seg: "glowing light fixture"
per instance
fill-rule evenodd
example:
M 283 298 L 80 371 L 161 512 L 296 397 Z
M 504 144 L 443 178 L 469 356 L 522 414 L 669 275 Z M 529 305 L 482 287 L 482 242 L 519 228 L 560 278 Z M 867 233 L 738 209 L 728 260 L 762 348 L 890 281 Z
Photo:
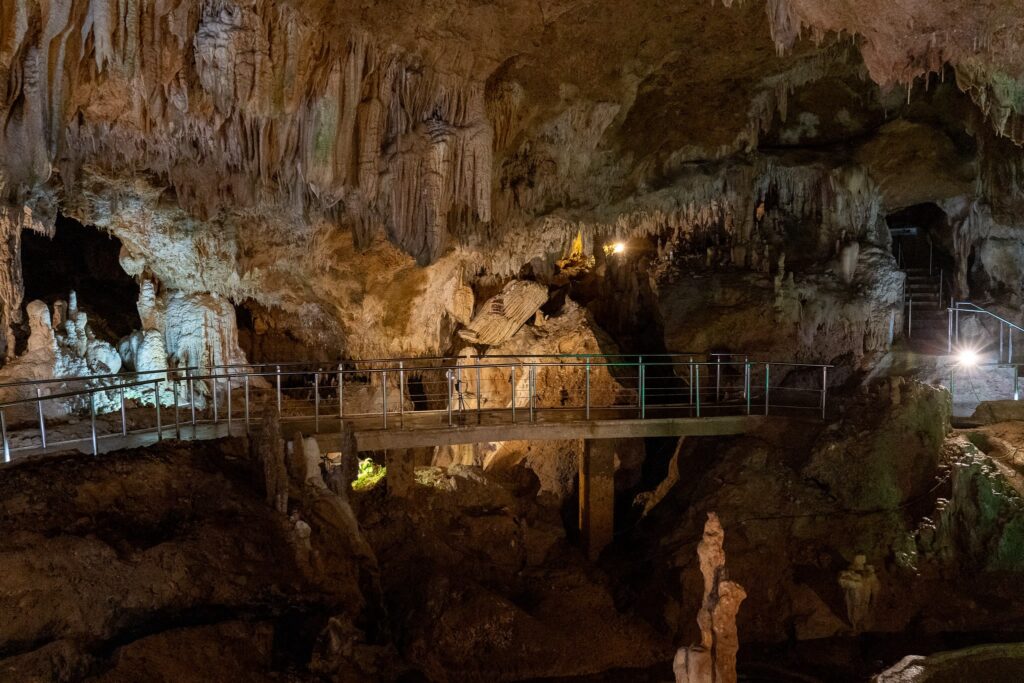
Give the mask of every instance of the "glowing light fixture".
M 967 367 L 972 367 L 978 364 L 979 356 L 977 352 L 971 349 L 965 349 L 960 351 L 957 358 L 960 366 Z
M 608 244 L 604 245 L 603 249 L 605 254 L 609 256 L 612 254 L 621 254 L 626 251 L 626 242 L 609 242 Z

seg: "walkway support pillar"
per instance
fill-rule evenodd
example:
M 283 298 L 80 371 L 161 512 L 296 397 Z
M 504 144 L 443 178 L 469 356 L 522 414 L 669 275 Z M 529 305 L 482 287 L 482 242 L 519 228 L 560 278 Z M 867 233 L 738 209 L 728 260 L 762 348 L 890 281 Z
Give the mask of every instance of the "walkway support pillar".
M 612 541 L 614 526 L 614 496 L 615 450 L 616 440 L 612 439 L 584 440 L 583 453 L 579 463 L 579 522 L 581 534 L 588 556 L 592 561 L 596 560 L 607 545 Z

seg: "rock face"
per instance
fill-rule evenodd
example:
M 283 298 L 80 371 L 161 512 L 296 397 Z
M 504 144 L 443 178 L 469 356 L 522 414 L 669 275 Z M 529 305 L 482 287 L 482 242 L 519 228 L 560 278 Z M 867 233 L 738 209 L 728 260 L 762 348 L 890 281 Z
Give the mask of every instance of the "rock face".
M 653 2 L 628 13 L 614 0 L 599 0 L 587 11 L 570 3 L 545 8 L 517 0 L 455 3 L 450 13 L 425 5 L 401 10 L 350 2 L 200 2 L 128 7 L 101 1 L 58 7 L 33 0 L 6 7 L 0 31 L 0 195 L 6 244 L 0 286 L 9 329 L 21 320 L 20 228 L 49 232 L 58 210 L 118 236 L 126 271 L 188 297 L 212 297 L 258 306 L 285 332 L 309 345 L 354 356 L 446 352 L 455 323 L 466 323 L 467 289 L 490 295 L 511 279 L 543 278 L 576 252 L 580 264 L 599 257 L 605 244 L 634 239 L 675 258 L 693 255 L 710 265 L 772 275 L 783 252 L 795 279 L 779 303 L 778 325 L 798 325 L 804 346 L 821 329 L 845 338 L 834 349 L 868 353 L 887 346 L 898 282 L 875 267 L 885 285 L 858 281 L 848 246 L 888 249 L 885 214 L 931 202 L 946 216 L 934 239 L 954 261 L 958 289 L 1006 287 L 1019 292 L 1024 261 L 1013 254 L 1022 202 L 1012 181 L 1021 166 L 1020 37 L 1008 9 L 947 0 L 929 5 L 779 0 L 763 3 Z M 818 277 L 833 258 L 839 277 Z
M 206 678 L 268 680 L 277 671 L 307 664 L 280 639 L 304 620 L 313 627 L 308 648 L 312 648 L 319 619 L 309 606 L 316 604 L 347 624 L 360 617 L 366 601 L 360 561 L 352 554 L 333 556 L 328 568 L 312 559 L 335 551 L 346 554 L 351 543 L 312 521 L 311 550 L 303 561 L 291 522 L 264 503 L 251 481 L 244 444 L 231 440 L 109 455 L 97 460 L 74 457 L 8 468 L 0 479 L 0 514 L 2 518 L 4 590 L 0 594 L 0 607 L 6 616 L 0 628 L 5 653 L 0 660 L 0 679 L 81 680 L 90 674 L 109 681 L 138 680 L 158 671 L 163 680 L 200 675 Z M 367 652 L 367 638 L 353 626 L 348 651 Z M 338 675 L 375 677 L 349 662 Z M 304 614 L 298 621 L 285 615 Z

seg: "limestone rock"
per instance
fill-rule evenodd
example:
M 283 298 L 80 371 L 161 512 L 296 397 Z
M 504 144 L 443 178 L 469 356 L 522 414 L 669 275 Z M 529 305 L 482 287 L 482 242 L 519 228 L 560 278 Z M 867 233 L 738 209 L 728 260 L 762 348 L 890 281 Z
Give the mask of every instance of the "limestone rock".
M 848 619 L 854 633 L 861 633 L 869 629 L 872 625 L 873 613 L 880 589 L 880 585 L 873 566 L 866 564 L 866 557 L 858 554 L 851 565 L 840 573 L 838 580 L 844 592 Z
M 677 652 L 673 665 L 677 683 L 735 683 L 737 679 L 736 670 L 736 657 L 739 647 L 736 625 L 736 618 L 740 605 L 746 597 L 746 591 L 737 583 L 727 580 L 725 568 L 724 532 L 716 514 L 711 512 L 705 525 L 703 537 L 697 548 L 701 573 L 704 580 L 704 593 L 702 605 L 697 617 L 702 642 L 697 646 L 682 648 Z
M 547 287 L 535 282 L 513 280 L 506 285 L 500 293 L 483 303 L 479 312 L 459 334 L 465 340 L 474 344 L 490 346 L 497 346 L 511 338 L 535 313 L 548 299 Z

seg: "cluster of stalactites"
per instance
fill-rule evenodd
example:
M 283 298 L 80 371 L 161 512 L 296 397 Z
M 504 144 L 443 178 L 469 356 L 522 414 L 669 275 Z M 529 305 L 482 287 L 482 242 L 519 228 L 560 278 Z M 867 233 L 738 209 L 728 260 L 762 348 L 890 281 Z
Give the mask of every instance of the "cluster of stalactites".
M 737 266 L 766 271 L 778 254 L 765 255 L 767 245 L 782 241 L 780 220 L 813 221 L 823 259 L 834 256 L 836 242 L 860 241 L 886 246 L 887 238 L 879 188 L 857 167 L 785 166 L 766 159 L 753 164 L 725 165 L 713 174 L 698 169 L 676 186 L 615 207 L 616 218 L 608 222 L 576 222 L 552 215 L 520 229 L 493 234 L 489 242 L 471 245 L 486 254 L 488 266 L 496 274 L 513 275 L 524 260 L 531 258 L 552 259 L 566 255 L 580 236 L 587 253 L 613 241 L 650 237 L 699 251 L 712 244 L 722 258 Z
M 354 226 L 363 244 L 381 230 L 420 261 L 432 261 L 443 251 L 452 223 L 490 221 L 491 128 L 487 121 L 482 84 L 433 73 L 397 50 L 383 47 L 362 33 L 337 41 L 292 9 L 273 2 L 138 3 L 130 0 L 93 0 L 81 3 L 43 3 L 31 0 L 7 4 L 0 12 L 0 83 L 10 84 L 0 97 L 0 190 L 12 195 L 45 182 L 58 167 L 68 185 L 87 164 L 124 174 L 151 173 L 173 187 L 181 206 L 204 220 L 224 208 L 258 208 L 268 197 L 297 211 L 329 211 L 339 222 Z

